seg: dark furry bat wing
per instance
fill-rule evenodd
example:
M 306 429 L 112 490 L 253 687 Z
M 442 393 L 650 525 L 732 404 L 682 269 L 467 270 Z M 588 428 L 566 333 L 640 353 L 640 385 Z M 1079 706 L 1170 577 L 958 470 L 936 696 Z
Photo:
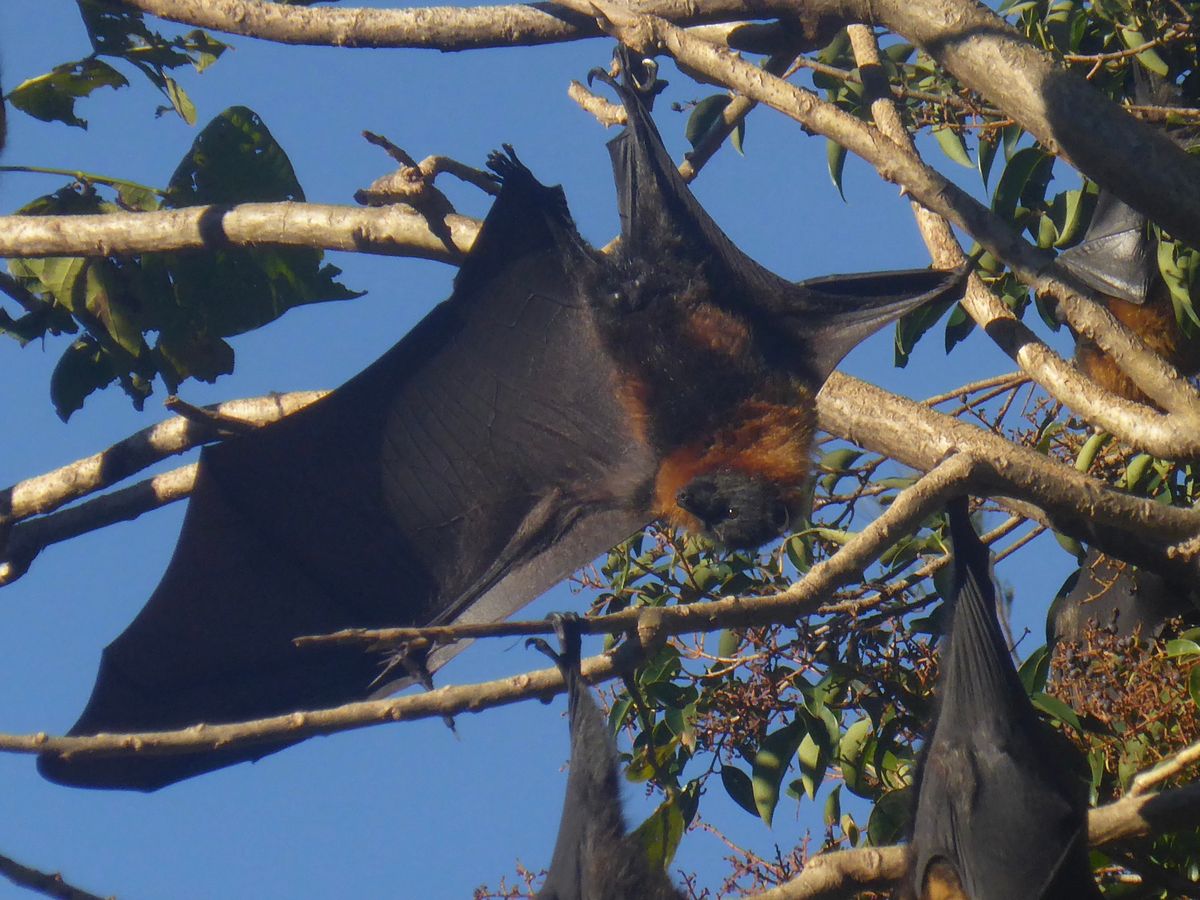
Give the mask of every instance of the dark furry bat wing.
M 1101 191 L 1091 222 L 1081 242 L 1060 254 L 1058 260 L 1086 285 L 1103 294 L 1138 304 L 1146 302 L 1156 269 L 1151 257 L 1146 218 L 1107 191 Z
M 513 167 L 456 282 L 454 293 L 372 366 L 325 399 L 273 425 L 205 451 L 176 551 L 163 580 L 133 624 L 105 650 L 93 696 L 71 734 L 172 729 L 203 722 L 229 722 L 366 699 L 381 670 L 379 658 L 351 648 L 295 649 L 292 638 L 344 628 L 436 624 L 505 617 L 650 520 L 642 496 L 654 469 L 615 398 L 613 365 L 598 343 L 589 305 L 578 295 L 576 280 L 592 259 L 572 225 L 560 190 L 541 186 L 518 164 Z M 164 757 L 40 758 L 43 775 L 67 784 L 152 790 L 182 778 L 277 751 L 286 741 L 244 748 Z M 454 651 L 442 651 L 429 661 L 433 668 Z
M 825 379 L 851 348 L 885 325 L 913 309 L 938 298 L 960 297 L 967 273 L 925 269 L 832 276 L 795 283 L 779 277 L 747 256 L 726 236 L 697 201 L 673 164 L 638 89 L 627 84 L 613 84 L 625 107 L 628 125 L 609 145 L 617 190 L 624 252 L 634 259 L 653 260 L 662 255 L 664 242 L 670 240 L 672 255 L 706 267 L 708 276 L 727 288 L 713 294 L 737 298 L 740 312 L 763 326 L 766 331 L 781 331 L 819 383 Z
M 950 517 L 955 557 L 955 589 L 952 631 L 942 651 L 939 710 L 919 771 L 912 843 L 912 891 L 920 897 L 928 874 L 940 863 L 950 864 L 971 900 L 1091 898 L 1100 896 L 1088 867 L 1086 848 L 1086 801 L 1072 773 L 1062 764 L 1063 750 L 1046 733 L 1023 690 L 998 625 L 987 551 L 970 525 L 964 499 L 951 505 Z
M 571 745 L 568 779 L 559 829 L 546 881 L 535 897 L 542 900 L 680 900 L 680 895 L 662 870 L 652 868 L 644 850 L 635 839 L 627 835 L 621 801 L 617 751 L 605 720 L 579 670 L 578 632 L 571 632 L 558 663 L 566 681 Z

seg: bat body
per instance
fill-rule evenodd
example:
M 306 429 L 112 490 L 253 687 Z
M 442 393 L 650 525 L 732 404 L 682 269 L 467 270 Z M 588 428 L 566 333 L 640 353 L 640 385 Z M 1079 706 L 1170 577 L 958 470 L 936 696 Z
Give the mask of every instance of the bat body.
M 1072 590 L 1055 605 L 1051 613 L 1055 640 L 1083 642 L 1089 624 L 1101 629 L 1113 627 L 1117 636 L 1128 636 L 1138 632 L 1144 640 L 1162 637 L 1168 621 L 1178 618 L 1189 624 L 1196 620 L 1198 612 L 1190 590 L 1146 568 L 1138 568 L 1091 549 L 1081 564 L 1079 576 Z
M 1148 219 L 1108 192 L 1101 190 L 1092 219 L 1081 243 L 1063 252 L 1058 258 L 1076 277 L 1101 295 L 1105 306 L 1114 317 L 1185 376 L 1200 373 L 1200 341 L 1182 332 L 1168 288 L 1159 272 L 1156 249 L 1149 233 Z M 1076 335 L 1076 361 L 1081 370 L 1104 389 L 1133 401 L 1154 405 L 1108 355 L 1087 337 Z M 1172 86 L 1146 84 L 1140 71 L 1134 71 L 1138 82 L 1134 91 L 1138 102 L 1177 106 L 1181 101 Z
M 627 834 L 621 805 L 616 749 L 606 723 L 580 671 L 580 634 L 570 618 L 560 618 L 556 622 L 563 647 L 561 654 L 552 654 L 566 681 L 571 747 L 568 781 L 558 833 L 547 877 L 535 900 L 681 900 L 681 896 L 661 869 L 652 865 L 639 842 Z
M 970 524 L 965 497 L 949 505 L 955 564 L 952 628 L 942 648 L 938 711 L 918 771 L 906 896 L 923 900 L 1080 900 L 1101 896 L 1092 877 L 1087 855 L 1086 798 L 1083 785 L 1063 762 L 1066 745 L 1060 746 L 1038 719 L 1020 682 L 996 618 L 995 593 L 989 571 L 989 554 Z
M 375 685 L 380 662 L 352 648 L 295 649 L 293 637 L 342 629 L 501 620 L 657 516 L 704 529 L 733 545 L 757 545 L 785 528 L 809 466 L 814 393 L 847 350 L 886 322 L 921 303 L 960 290 L 961 276 L 927 270 L 829 278 L 795 285 L 767 272 L 735 248 L 701 209 L 675 171 L 636 88 L 620 86 L 631 125 L 610 144 L 622 222 L 620 248 L 612 255 L 591 249 L 575 230 L 561 189 L 541 186 L 511 152 L 491 158 L 504 186 L 455 282 L 454 293 L 381 359 L 329 396 L 280 422 L 205 450 L 176 551 L 160 584 L 134 623 L 105 650 L 93 695 L 71 734 L 171 729 L 203 722 L 229 722 L 342 703 L 395 690 L 404 680 Z M 288 744 L 278 743 L 162 757 L 40 757 L 41 773 L 66 784 L 151 790 L 207 770 L 266 755 Z M 443 647 L 423 662 L 432 671 L 456 651 Z

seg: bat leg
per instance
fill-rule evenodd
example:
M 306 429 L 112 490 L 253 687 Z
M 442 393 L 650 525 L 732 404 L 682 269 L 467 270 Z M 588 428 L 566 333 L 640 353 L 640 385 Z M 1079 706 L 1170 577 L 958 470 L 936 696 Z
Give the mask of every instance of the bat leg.
M 581 659 L 582 629 L 582 620 L 578 614 L 571 612 L 550 614 L 547 619 L 553 626 L 561 648 L 557 652 L 542 638 L 531 638 L 526 641 L 527 648 L 535 649 L 552 660 L 566 678 L 578 672 Z
M 418 683 L 427 691 L 434 690 L 433 676 L 428 664 L 429 643 L 422 642 L 405 646 L 390 656 L 380 673 L 368 687 L 373 689 L 386 685 L 389 692 L 391 684 L 402 672 L 412 681 Z M 441 718 L 446 726 L 457 735 L 455 720 L 451 715 L 445 715 Z

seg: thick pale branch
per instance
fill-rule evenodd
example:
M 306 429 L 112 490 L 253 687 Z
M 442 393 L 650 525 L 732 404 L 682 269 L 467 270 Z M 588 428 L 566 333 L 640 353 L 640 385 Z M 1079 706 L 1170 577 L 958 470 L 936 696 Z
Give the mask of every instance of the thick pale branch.
M 0 554 L 0 587 L 8 585 L 24 574 L 38 554 L 46 547 L 119 522 L 131 520 L 146 512 L 187 497 L 193 490 L 198 464 L 193 463 L 156 476 L 73 507 L 17 524 L 8 533 Z
M 371 48 L 410 48 L 439 50 L 444 52 L 557 43 L 604 36 L 592 15 L 574 13 L 555 4 L 504 5 L 488 7 L 434 7 L 407 9 L 309 8 L 249 0 L 126 0 L 126 5 L 174 22 L 281 43 Z M 707 0 L 703 5 L 681 0 L 646 0 L 634 4 L 637 8 L 682 23 L 737 21 L 748 17 L 746 0 Z M 779 2 L 774 13 L 767 11 L 764 16 L 797 14 Z
M 276 420 L 318 399 L 326 392 L 310 391 L 227 402 L 208 409 L 213 418 L 207 422 L 180 416 L 138 432 L 106 450 L 0 492 L 0 588 L 23 576 L 39 553 L 48 546 L 118 522 L 131 520 L 149 511 L 189 496 L 194 486 L 197 464 L 186 465 L 70 508 L 54 512 L 67 503 L 110 486 L 163 459 L 221 437 L 220 422 L 223 418 L 257 426 Z
M 183 416 L 177 416 L 137 432 L 102 451 L 41 475 L 22 481 L 0 492 L 0 525 L 47 513 L 77 499 L 110 486 L 170 456 L 179 454 L 220 437 L 218 430 Z M 267 424 L 306 406 L 326 393 L 322 391 L 304 391 L 231 401 L 205 408 L 218 416 L 256 425 Z
M 1189 426 L 1168 419 L 1154 411 L 1112 395 L 1085 377 L 1047 346 L 1011 313 L 974 273 L 968 279 L 963 304 L 967 311 L 1014 360 L 1058 399 L 1062 400 L 1090 421 L 1097 423 L 1129 443 L 1146 448 L 1150 443 L 1160 450 L 1180 447 L 1180 443 L 1192 430 Z M 881 67 L 874 33 L 864 25 L 853 25 L 847 28 L 871 104 L 872 117 L 882 133 L 915 155 L 916 147 L 888 93 L 887 80 Z M 946 219 L 914 202 L 916 222 L 936 267 L 954 268 L 964 263 L 965 256 Z M 1068 302 L 1077 322 L 1088 313 L 1072 297 Z M 1143 379 L 1154 379 L 1152 374 L 1143 373 Z
M 901 846 L 859 848 L 820 854 L 807 861 L 800 875 L 787 883 L 757 895 L 758 900 L 837 900 L 866 889 L 887 889 L 902 876 L 906 862 L 906 849 Z
M 206 249 L 222 246 L 298 246 L 420 258 L 457 264 L 473 243 L 480 222 L 458 215 L 447 216 L 443 225 L 455 245 L 450 249 L 421 214 L 397 205 L 370 208 L 302 203 L 247 203 L 230 207 L 202 206 L 166 211 L 69 216 L 0 216 L 0 257 L 19 258 L 63 255 L 100 256 Z
M 864 2 L 861 21 L 877 22 L 917 44 L 965 84 L 1002 109 L 1053 152 L 1063 155 L 1071 164 L 1178 237 L 1200 247 L 1200 160 L 1190 156 L 1160 131 L 1137 121 L 1080 77 L 1064 69 L 1051 55 L 1037 48 L 983 4 L 964 0 L 872 0 Z
M 1035 451 L 1009 443 L 997 435 L 835 371 L 818 397 L 819 422 L 824 430 L 919 470 L 928 470 L 950 453 L 970 454 L 977 462 L 975 479 L 993 494 L 1027 502 L 1037 509 L 1023 506 L 1016 510 L 1023 515 L 1095 545 L 1114 556 L 1160 569 L 1174 569 L 1183 577 L 1195 577 L 1197 559 L 1168 551 L 1167 546 L 1200 534 L 1200 513 L 1130 496 Z
M 714 0 L 701 6 L 682 0 L 648 0 L 627 4 L 632 12 L 655 15 L 680 24 L 782 17 L 813 42 L 828 34 L 832 23 L 878 22 L 924 49 L 964 83 L 994 103 L 1052 150 L 1062 154 L 1083 172 L 1182 239 L 1200 246 L 1200 160 L 1191 159 L 1163 134 L 1137 121 L 982 5 L 968 0 L 809 0 L 801 7 L 784 0 Z M 126 0 L 131 7 L 181 23 L 287 43 L 372 47 L 415 47 L 446 51 L 559 42 L 599 36 L 593 9 L 606 5 L 581 2 L 468 8 L 436 7 L 398 10 L 310 8 L 245 0 Z

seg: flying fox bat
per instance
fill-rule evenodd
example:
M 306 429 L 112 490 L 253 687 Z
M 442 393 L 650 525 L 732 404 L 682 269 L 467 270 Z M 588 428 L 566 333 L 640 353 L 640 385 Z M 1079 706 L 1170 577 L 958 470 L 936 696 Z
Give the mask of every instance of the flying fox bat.
M 1092 220 L 1081 242 L 1059 255 L 1059 260 L 1080 280 L 1102 295 L 1107 311 L 1185 376 L 1200 373 L 1200 341 L 1182 332 L 1168 288 L 1159 271 L 1156 247 L 1149 234 L 1149 220 L 1106 190 L 1101 190 Z M 1137 402 L 1154 405 L 1108 355 L 1089 339 L 1076 335 L 1076 360 L 1081 370 L 1104 389 Z M 1166 106 L 1179 105 L 1183 102 L 1178 87 L 1133 67 L 1134 96 L 1138 103 Z M 1181 135 L 1187 142 L 1195 142 L 1195 134 Z
M 1054 640 L 1083 642 L 1089 623 L 1100 629 L 1111 628 L 1115 635 L 1124 637 L 1138 633 L 1147 640 L 1163 637 L 1169 620 L 1180 619 L 1186 624 L 1193 624 L 1200 614 L 1193 599 L 1193 591 L 1183 584 L 1169 580 L 1147 568 L 1135 567 L 1091 548 L 1081 564 L 1079 575 L 1071 591 L 1055 603 L 1051 611 Z
M 175 555 L 144 610 L 104 652 L 92 698 L 70 733 L 132 732 L 236 721 L 347 702 L 391 692 L 404 680 L 378 685 L 379 660 L 348 648 L 295 649 L 293 638 L 351 627 L 422 626 L 503 619 L 656 517 L 706 530 L 731 546 L 758 545 L 782 532 L 798 505 L 815 425 L 814 394 L 853 345 L 905 311 L 962 289 L 959 273 L 918 270 L 786 282 L 749 259 L 710 220 L 672 166 L 634 79 L 618 87 L 630 125 L 609 144 L 619 200 L 622 236 L 615 254 L 596 252 L 576 232 L 561 188 L 540 185 L 509 148 L 489 161 L 503 186 L 446 300 L 379 360 L 334 393 L 279 422 L 204 450 Z M 40 757 L 41 773 L 65 784 L 150 790 L 199 773 L 272 753 L 290 742 L 159 757 Z M 455 651 L 442 647 L 424 662 L 433 670 Z
M 616 749 L 606 723 L 580 671 L 580 633 L 575 616 L 557 616 L 554 620 L 563 651 L 556 653 L 538 638 L 529 642 L 554 659 L 566 682 L 571 748 L 569 772 L 560 825 L 546 881 L 535 900 L 681 900 L 682 894 L 673 886 L 663 870 L 651 864 L 642 845 L 627 834 L 621 805 Z
M 1062 762 L 1067 745 L 1059 746 L 1037 716 L 1021 684 L 997 621 L 995 590 L 990 576 L 988 552 L 970 525 L 965 496 L 948 505 L 954 556 L 953 623 L 941 651 L 938 709 L 918 771 L 905 897 L 929 900 L 1079 900 L 1101 896 L 1092 877 L 1087 855 L 1086 796 L 1083 785 Z

